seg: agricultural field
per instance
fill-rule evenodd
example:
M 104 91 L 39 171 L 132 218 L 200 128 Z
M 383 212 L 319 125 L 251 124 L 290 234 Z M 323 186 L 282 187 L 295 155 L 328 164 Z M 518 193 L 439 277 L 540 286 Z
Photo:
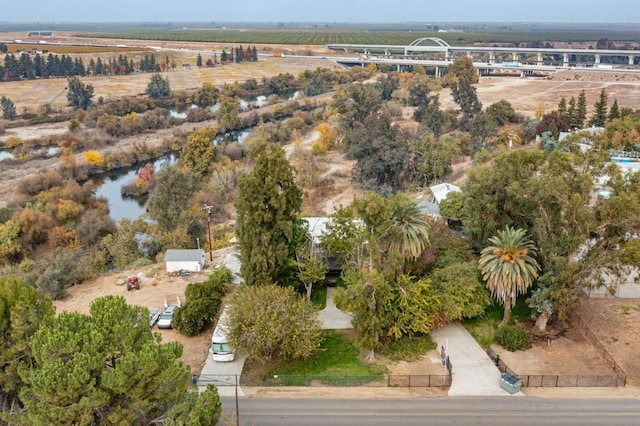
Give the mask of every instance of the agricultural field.
M 373 29 L 336 29 L 330 28 L 260 29 L 201 28 L 189 29 L 167 29 L 163 28 L 122 30 L 115 32 L 93 32 L 75 33 L 77 37 L 143 40 L 167 40 L 191 42 L 238 43 L 310 45 L 341 44 L 371 44 L 406 45 L 419 38 L 426 37 L 438 37 L 452 45 L 467 45 L 479 43 L 505 43 L 514 44 L 535 42 L 542 40 L 551 42 L 574 43 L 592 43 L 594 47 L 597 40 L 606 39 L 611 42 L 634 45 L 640 36 L 640 31 L 627 29 L 621 30 L 600 29 L 596 30 L 576 29 L 530 28 L 515 28 L 510 26 L 497 28 L 477 28 L 455 27 L 441 31 Z
M 19 53 L 25 51 L 36 51 L 45 53 L 62 54 L 80 54 L 103 53 L 114 53 L 114 46 L 85 46 L 58 44 L 21 43 L 19 44 L 7 44 L 7 53 Z M 150 50 L 138 47 L 117 47 L 117 53 L 137 52 L 143 50 Z

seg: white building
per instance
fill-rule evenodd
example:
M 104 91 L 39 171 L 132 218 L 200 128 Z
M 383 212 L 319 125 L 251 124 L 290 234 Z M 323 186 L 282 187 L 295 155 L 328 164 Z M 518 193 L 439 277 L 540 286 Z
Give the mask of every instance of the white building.
M 166 271 L 169 273 L 183 270 L 193 272 L 201 272 L 206 262 L 204 250 L 198 249 L 168 249 L 165 254 Z

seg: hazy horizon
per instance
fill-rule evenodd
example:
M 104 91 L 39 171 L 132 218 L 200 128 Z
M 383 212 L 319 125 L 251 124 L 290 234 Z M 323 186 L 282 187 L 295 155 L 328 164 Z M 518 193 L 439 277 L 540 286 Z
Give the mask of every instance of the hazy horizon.
M 321 3 L 309 0 L 273 0 L 269 1 L 241 0 L 219 4 L 198 0 L 185 2 L 140 0 L 136 1 L 112 0 L 108 2 L 102 1 L 64 0 L 56 1 L 32 0 L 28 2 L 9 2 L 3 6 L 0 22 L 20 24 L 35 23 L 49 24 L 62 23 L 119 23 L 170 22 L 199 23 L 206 22 L 267 23 L 271 22 L 328 23 L 403 23 L 476 22 L 569 23 L 599 23 L 640 24 L 640 8 L 636 0 L 615 0 L 608 2 L 589 0 L 488 0 L 481 1 L 459 0 L 454 3 L 444 0 L 402 0 L 395 2 L 380 0 L 325 0 Z

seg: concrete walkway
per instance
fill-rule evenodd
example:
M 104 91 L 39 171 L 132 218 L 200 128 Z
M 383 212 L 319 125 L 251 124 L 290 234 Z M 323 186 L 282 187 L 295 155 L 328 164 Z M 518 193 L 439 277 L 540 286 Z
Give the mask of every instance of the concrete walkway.
M 198 378 L 197 384 L 200 391 L 204 390 L 208 384 L 214 384 L 217 388 L 220 396 L 235 396 L 236 388 L 236 381 L 240 379 L 246 357 L 237 358 L 231 362 L 215 362 L 210 352 Z M 238 386 L 238 396 L 244 396 L 242 389 Z
M 322 329 L 349 329 L 353 328 L 351 321 L 351 315 L 344 313 L 338 309 L 333 301 L 332 296 L 335 287 L 327 287 L 326 306 L 323 310 L 318 313 L 318 317 L 322 323 Z
M 510 396 L 511 394 L 500 387 L 501 373 L 486 353 L 469 333 L 457 321 L 435 330 L 430 331 L 431 337 L 438 345 L 439 352 L 448 342 L 448 352 L 452 367 L 452 384 L 448 392 L 448 396 Z M 522 391 L 512 395 L 523 396 Z

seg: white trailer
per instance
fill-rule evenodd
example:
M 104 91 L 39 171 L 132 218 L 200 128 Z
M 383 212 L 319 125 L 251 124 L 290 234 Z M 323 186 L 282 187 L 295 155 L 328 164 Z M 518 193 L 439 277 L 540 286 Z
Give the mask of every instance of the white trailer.
M 230 344 L 227 336 L 228 306 L 225 306 L 212 335 L 212 342 L 210 350 L 213 360 L 219 362 L 232 362 L 235 358 L 235 353 L 233 348 Z

